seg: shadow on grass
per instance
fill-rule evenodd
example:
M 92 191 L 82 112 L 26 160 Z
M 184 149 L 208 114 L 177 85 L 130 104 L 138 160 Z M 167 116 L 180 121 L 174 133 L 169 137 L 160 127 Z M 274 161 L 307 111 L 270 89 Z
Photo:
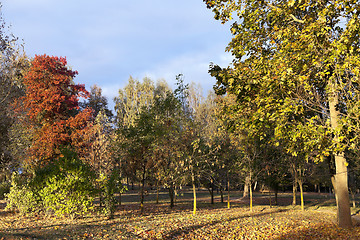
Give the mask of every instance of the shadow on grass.
M 290 239 L 294 240 L 301 239 L 353 239 L 360 239 L 360 226 L 353 227 L 355 228 L 349 229 L 340 228 L 335 224 L 327 223 L 325 224 L 319 223 L 315 224 L 305 227 L 300 228 L 297 226 L 293 226 L 292 231 L 283 234 L 275 239 L 280 240 L 285 240 Z
M 183 235 L 189 234 L 189 233 L 201 228 L 215 225 L 224 222 L 224 220 L 217 220 L 219 221 L 215 221 L 208 223 L 202 224 L 192 225 L 188 227 L 174 230 L 169 232 L 165 237 L 164 235 L 164 239 L 170 240 L 171 239 L 175 239 Z M 251 217 L 255 218 L 276 213 L 289 211 L 286 209 L 279 209 L 271 211 L 262 213 L 251 214 L 251 213 L 239 217 L 235 217 L 231 218 L 225 220 L 225 222 L 229 222 L 240 219 Z
M 114 239 L 112 235 L 125 237 L 125 239 L 139 239 L 140 237 L 133 233 L 129 231 L 125 228 L 125 224 L 120 224 L 112 222 L 107 222 L 99 220 L 76 224 L 51 224 L 33 228 L 32 227 L 8 229 L 6 232 L 0 232 L 0 239 L 8 240 L 9 239 L 75 239 L 100 239 L 107 238 Z

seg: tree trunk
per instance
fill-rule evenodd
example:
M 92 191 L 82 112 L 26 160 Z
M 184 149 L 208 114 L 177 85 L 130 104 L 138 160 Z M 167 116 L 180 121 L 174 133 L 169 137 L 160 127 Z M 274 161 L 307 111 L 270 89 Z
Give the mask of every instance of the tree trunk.
M 220 191 L 221 199 L 221 203 L 224 203 L 224 199 L 222 186 L 220 186 Z
M 247 197 L 249 195 L 249 191 L 250 179 L 248 175 L 245 179 L 245 183 L 244 188 L 243 197 Z
M 354 209 L 356 206 L 355 192 L 354 191 L 350 189 L 350 193 L 352 197 L 352 205 Z
M 303 184 L 301 179 L 299 177 L 298 182 L 298 183 L 300 191 L 301 210 L 304 211 L 304 203 L 303 188 Z
M 178 193 L 177 186 L 175 186 L 174 189 L 174 206 L 176 204 Z
M 336 173 L 334 177 L 334 185 L 335 193 L 337 200 L 337 211 L 338 225 L 344 228 L 348 228 L 352 227 L 351 215 L 350 206 L 348 186 L 348 177 L 347 166 L 348 164 L 344 156 L 343 152 L 335 153 L 335 161 Z M 338 97 L 336 93 L 334 93 L 336 87 L 330 82 L 330 88 L 331 86 L 329 97 L 330 120 L 331 126 L 335 133 L 338 129 L 339 123 L 338 125 L 340 113 L 336 108 L 338 104 Z M 339 142 L 339 136 L 335 135 L 334 140 L 335 144 Z
M 278 188 L 277 188 L 273 191 L 275 192 L 275 196 L 274 205 L 278 205 Z
M 292 193 L 293 197 L 292 205 L 294 205 L 295 207 L 296 203 L 296 193 L 297 187 L 296 186 L 296 182 L 294 179 L 293 184 L 293 195 Z
M 228 192 L 227 201 L 227 208 L 230 209 L 230 181 L 228 171 L 227 173 L 227 194 Z
M 209 194 L 210 192 L 211 200 L 211 204 L 214 204 L 214 190 L 212 186 L 208 188 Z
M 142 182 L 141 191 L 140 202 L 140 206 L 141 214 L 145 213 L 144 212 L 144 195 L 145 181 L 146 167 L 144 163 L 143 170 L 142 179 L 141 184 Z
M 156 199 L 156 204 L 159 204 L 159 187 L 157 183 L 156 190 L 157 188 Z
M 250 210 L 252 213 L 253 209 L 253 201 L 252 186 L 252 172 L 250 171 L 248 183 L 249 183 L 248 188 L 249 186 L 248 190 L 249 188 L 250 202 Z
M 337 207 L 338 223 L 340 227 L 345 227 L 343 228 L 352 227 L 351 217 L 350 204 L 348 188 L 347 175 L 347 170 L 346 161 L 343 155 L 343 154 L 339 155 L 335 155 L 336 170 L 335 181 L 335 193 L 337 200 Z
M 249 189 L 250 203 L 250 210 L 252 213 L 253 209 L 253 197 L 251 185 L 251 181 L 250 184 Z
M 173 208 L 174 206 L 174 187 L 172 183 L 169 188 L 170 205 L 170 208 Z
M 296 165 L 295 162 L 292 162 L 291 166 L 292 166 L 293 182 L 293 200 L 292 205 L 295 206 L 297 201 L 296 196 L 297 188 L 298 178 L 298 174 L 296 169 Z
M 214 187 L 213 180 L 211 177 L 210 184 L 210 185 L 208 189 L 209 192 L 211 197 L 211 204 L 214 204 Z
M 195 182 L 194 174 L 192 172 L 192 179 L 193 195 L 193 215 L 195 215 L 196 214 L 197 206 L 196 189 Z

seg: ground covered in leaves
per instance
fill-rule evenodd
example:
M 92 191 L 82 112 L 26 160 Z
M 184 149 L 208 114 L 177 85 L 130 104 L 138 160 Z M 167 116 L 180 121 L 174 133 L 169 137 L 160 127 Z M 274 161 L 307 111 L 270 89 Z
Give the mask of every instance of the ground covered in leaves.
M 84 218 L 72 220 L 41 216 L 29 216 L 25 217 L 3 210 L 4 204 L 0 204 L 0 239 L 360 239 L 360 227 L 356 226 L 352 229 L 341 229 L 336 226 L 334 210 L 332 206 L 325 207 L 320 204 L 315 205 L 309 202 L 304 213 L 298 207 L 284 206 L 273 207 L 263 204 L 256 205 L 251 213 L 245 201 L 234 199 L 230 210 L 226 208 L 226 204 L 216 203 L 212 205 L 205 202 L 200 202 L 197 214 L 193 216 L 190 201 L 179 202 L 174 209 L 169 209 L 167 203 L 156 204 L 147 202 L 145 214 L 141 215 L 136 204 L 129 204 L 125 203 L 117 210 L 114 219 L 108 220 L 104 216 L 95 214 Z M 255 202 L 261 203 L 265 199 L 259 197 Z

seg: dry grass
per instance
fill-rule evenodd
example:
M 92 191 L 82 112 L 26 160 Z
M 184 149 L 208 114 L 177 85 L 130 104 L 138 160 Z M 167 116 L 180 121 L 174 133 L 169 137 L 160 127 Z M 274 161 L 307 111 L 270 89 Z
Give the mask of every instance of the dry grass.
M 169 209 L 166 196 L 162 196 L 161 204 L 155 204 L 153 194 L 147 196 L 148 201 L 145 206 L 145 215 L 140 214 L 138 204 L 133 203 L 138 197 L 133 191 L 122 197 L 123 205 L 117 209 L 114 219 L 108 220 L 103 216 L 96 214 L 79 219 L 72 220 L 47 217 L 41 215 L 24 217 L 4 210 L 4 201 L 0 202 L 0 239 L 360 239 L 360 227 L 357 226 L 350 230 L 337 228 L 335 222 L 333 199 L 325 195 L 307 195 L 306 211 L 302 212 L 296 207 L 286 206 L 290 198 L 290 194 L 283 194 L 279 196 L 279 202 L 281 206 L 269 208 L 269 198 L 260 194 L 256 194 L 254 211 L 250 213 L 247 203 L 247 199 L 238 198 L 239 193 L 234 192 L 232 198 L 232 209 L 227 209 L 225 204 L 219 203 L 220 199 L 218 195 L 214 205 L 209 204 L 209 199 L 206 192 L 200 192 L 199 196 L 200 200 L 198 213 L 194 216 L 192 212 L 191 195 L 187 193 L 179 197 L 178 202 L 174 209 Z

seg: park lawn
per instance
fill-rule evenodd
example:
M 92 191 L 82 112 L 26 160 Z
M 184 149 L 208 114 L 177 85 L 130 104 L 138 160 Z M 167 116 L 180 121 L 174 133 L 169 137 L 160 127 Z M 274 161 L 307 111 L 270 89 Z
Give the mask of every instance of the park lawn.
M 24 217 L 6 211 L 0 206 L 0 239 L 360 239 L 360 226 L 356 226 L 352 229 L 341 229 L 336 226 L 335 221 L 334 207 L 329 203 L 327 207 L 323 204 L 313 205 L 319 198 L 313 198 L 306 207 L 306 211 L 302 212 L 298 207 L 285 206 L 273 207 L 262 203 L 262 196 L 255 197 L 255 203 L 261 203 L 255 206 L 253 212 L 250 212 L 247 204 L 240 200 L 232 199 L 232 209 L 227 209 L 225 204 L 217 202 L 213 205 L 209 204 L 205 196 L 200 199 L 198 213 L 193 216 L 191 201 L 187 198 L 180 199 L 174 209 L 169 209 L 168 204 L 163 201 L 158 205 L 150 201 L 145 206 L 145 215 L 140 215 L 138 204 L 132 204 L 125 201 L 117 210 L 114 219 L 108 220 L 104 216 L 95 214 L 82 218 L 72 220 L 64 218 L 63 219 L 43 216 L 28 216 Z M 126 194 L 122 199 L 126 200 Z

